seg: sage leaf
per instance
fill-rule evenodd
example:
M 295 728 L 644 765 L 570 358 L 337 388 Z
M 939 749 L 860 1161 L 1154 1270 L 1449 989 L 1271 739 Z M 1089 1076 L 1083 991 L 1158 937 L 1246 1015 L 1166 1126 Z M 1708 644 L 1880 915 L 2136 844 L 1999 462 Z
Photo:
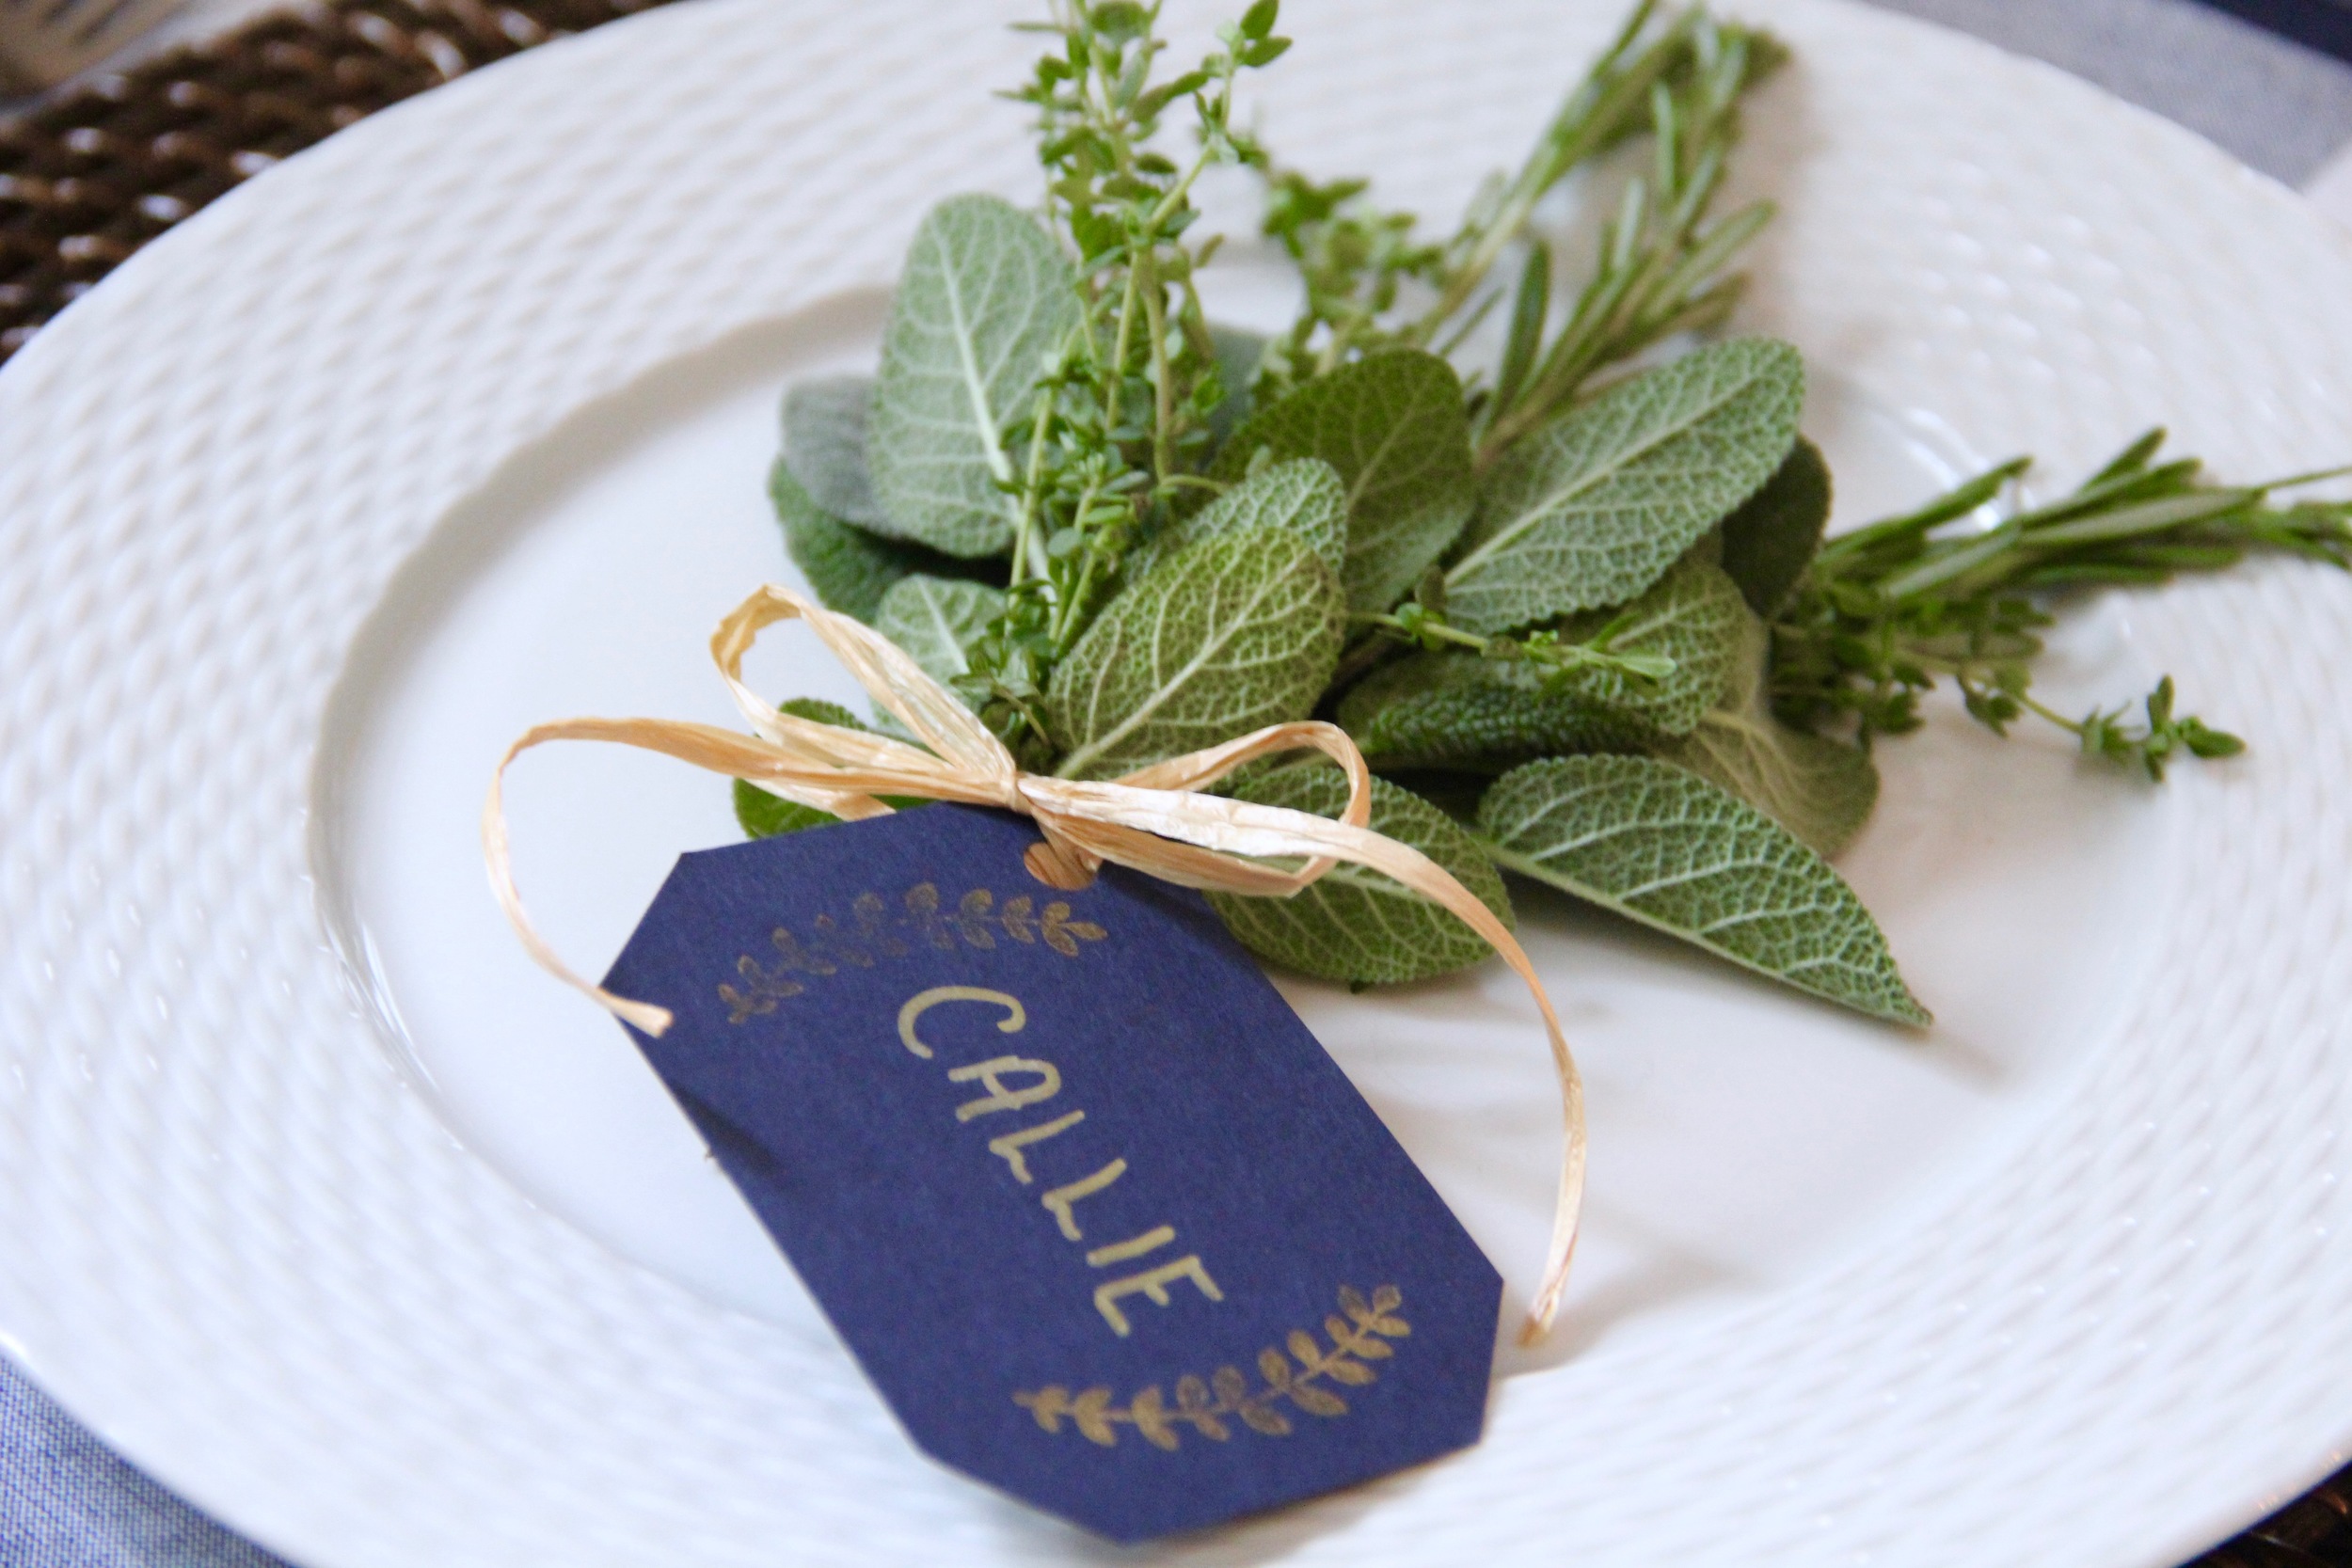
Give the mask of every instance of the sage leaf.
M 733 783 L 733 802 L 739 823 L 750 839 L 761 839 L 834 823 L 841 820 L 830 813 L 779 797 L 739 778 Z M 780 713 L 858 731 L 866 729 L 846 707 L 818 698 L 790 699 L 779 705 Z
M 1721 524 L 1722 565 L 1737 583 L 1752 610 L 1769 620 L 1785 607 L 1820 547 L 1833 504 L 1833 476 L 1819 448 L 1801 436 L 1779 469 L 1767 483 Z
M 1793 347 L 1767 340 L 1743 340 L 1705 348 L 1624 383 L 1517 444 L 1486 478 L 1465 547 L 1445 577 L 1447 613 L 1456 626 L 1476 633 L 1493 634 L 1633 598 L 1775 473 L 1792 447 L 1804 395 L 1804 366 Z
M 1262 449 L 1275 460 L 1318 457 L 1335 468 L 1346 488 L 1349 539 L 1340 575 L 1349 610 L 1376 613 L 1395 604 L 1454 540 L 1469 518 L 1475 496 L 1467 423 L 1459 380 L 1446 361 L 1420 351 L 1388 351 L 1343 365 L 1252 413 L 1219 451 L 1210 475 L 1228 483 L 1244 478 Z
M 1502 777 L 1480 802 L 1479 836 L 1497 863 L 1641 922 L 1796 989 L 1889 1022 L 1923 1026 L 1931 1020 L 1902 981 L 1882 932 L 1836 870 L 1771 817 L 1689 771 L 1650 757 L 1579 756 L 1535 762 Z
M 1078 325 L 1079 308 L 1073 270 L 1053 240 L 1030 216 L 994 196 L 960 196 L 932 208 L 916 233 L 887 324 L 870 425 L 868 463 L 881 515 L 876 529 L 964 558 L 998 553 L 1009 546 L 1013 530 L 1011 503 L 1000 486 L 1012 483 L 1016 468 L 1003 443 L 1007 426 L 1027 414 L 1045 368 Z
M 893 584 L 913 573 L 1003 578 L 1001 562 L 967 562 L 920 546 L 881 537 L 830 515 L 818 506 L 781 459 L 771 467 L 770 488 L 788 555 L 820 602 L 832 610 L 872 625 L 884 594 Z
M 1163 534 L 1136 551 L 1129 569 L 1141 575 L 1165 557 L 1200 538 L 1244 529 L 1269 528 L 1290 532 L 1306 542 L 1335 576 L 1343 569 L 1347 539 L 1346 490 L 1335 469 L 1320 459 L 1300 459 L 1268 465 L 1252 477 L 1226 491 L 1205 509 L 1170 526 Z
M 1253 403 L 1252 388 L 1267 341 L 1258 334 L 1213 324 L 1209 327 L 1223 397 L 1205 420 L 1213 447 L 1221 447 L 1248 416 Z
M 1286 531 L 1255 528 L 1217 533 L 1178 550 L 1112 600 L 1051 673 L 1044 711 L 1052 738 L 1064 754 L 1059 773 L 1075 778 L 1108 778 L 1271 724 L 1306 717 L 1336 667 L 1343 626 L 1340 593 L 1334 578 L 1305 539 Z
M 1732 580 L 1695 549 L 1627 610 L 1580 617 L 1561 626 L 1563 641 L 1585 641 L 1609 622 L 1623 622 L 1610 645 L 1619 653 L 1658 653 L 1674 660 L 1673 673 L 1647 684 L 1599 668 L 1553 672 L 1521 660 L 1497 660 L 1461 653 L 1421 654 L 1376 672 L 1347 694 L 1336 715 L 1369 758 L 1383 767 L 1441 767 L 1488 770 L 1559 752 L 1633 750 L 1692 731 L 1725 696 L 1750 617 Z
M 1717 710 L 1705 715 L 1691 734 L 1654 744 L 1650 753 L 1704 778 L 1767 814 L 1824 859 L 1840 854 L 1867 822 L 1875 806 L 1880 789 L 1879 774 L 1868 753 L 1854 746 L 1787 726 L 1765 711 L 1753 708 Z
M 1645 727 L 1567 695 L 1549 695 L 1522 666 L 1487 661 L 1472 654 L 1422 654 L 1377 671 L 1347 693 L 1336 715 L 1372 765 L 1385 769 L 1426 768 L 1497 772 L 1535 757 L 1569 752 L 1638 750 L 1653 736 Z
M 1659 739 L 1646 747 L 1650 753 L 1705 778 L 1769 815 L 1824 858 L 1834 858 L 1852 841 L 1875 808 L 1881 782 L 1873 761 L 1861 748 L 1785 725 L 1772 712 L 1766 665 L 1771 634 L 1756 617 L 1745 614 L 1723 705 L 1704 715 L 1687 736 Z
M 1266 961 L 1317 977 L 1359 984 L 1416 981 L 1473 965 L 1493 951 L 1454 914 L 1379 873 L 1343 863 L 1304 891 L 1286 898 L 1210 894 L 1210 900 L 1239 942 Z M 1508 926 L 1515 922 L 1507 893 L 1492 862 L 1465 830 L 1432 804 L 1399 784 L 1373 779 L 1370 828 L 1428 855 L 1470 889 Z M 1233 790 L 1243 800 L 1337 817 L 1347 802 L 1346 776 L 1335 767 L 1321 762 L 1285 767 L 1251 777 Z
M 1562 692 L 1670 735 L 1687 734 L 1706 712 L 1723 700 L 1737 660 L 1742 631 L 1749 619 L 1739 588 L 1724 572 L 1695 553 L 1677 562 L 1647 591 L 1621 610 L 1596 611 L 1565 622 L 1559 628 L 1562 641 L 1587 641 L 1611 624 L 1619 626 L 1609 645 L 1619 654 L 1660 654 L 1675 661 L 1672 673 L 1646 683 L 1613 670 L 1591 668 L 1564 671 L 1556 686 Z
M 818 507 L 840 520 L 869 527 L 882 522 L 868 469 L 867 434 L 874 391 L 873 378 L 862 376 L 834 376 L 796 383 L 787 390 L 782 406 L 783 462 Z
M 882 600 L 873 626 L 910 657 L 925 673 L 952 690 L 958 678 L 970 673 L 972 667 L 968 650 L 1004 609 L 1006 594 L 982 583 L 912 574 L 893 585 Z

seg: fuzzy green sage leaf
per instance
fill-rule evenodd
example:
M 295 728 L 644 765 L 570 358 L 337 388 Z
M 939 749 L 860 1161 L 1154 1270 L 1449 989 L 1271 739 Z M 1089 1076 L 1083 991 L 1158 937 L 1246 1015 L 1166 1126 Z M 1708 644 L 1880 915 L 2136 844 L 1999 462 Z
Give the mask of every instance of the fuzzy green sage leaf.
M 1491 956 L 1491 948 L 1454 915 L 1377 872 L 1343 863 L 1295 896 L 1273 898 L 1211 894 L 1210 901 L 1243 945 L 1272 963 L 1317 977 L 1358 984 L 1417 981 L 1473 965 Z M 1492 862 L 1462 828 L 1432 804 L 1398 784 L 1373 779 L 1370 828 L 1426 854 L 1461 881 L 1508 925 L 1515 924 L 1508 895 Z M 1282 768 L 1247 779 L 1232 792 L 1243 800 L 1337 817 L 1348 800 L 1345 776 L 1336 768 L 1317 763 Z
M 1748 604 L 1756 614 L 1770 618 L 1786 606 L 1819 548 L 1833 505 L 1833 478 L 1823 455 L 1814 444 L 1801 436 L 1773 478 L 1721 524 L 1723 567 L 1739 585 Z
M 1305 718 L 1334 670 L 1342 641 L 1343 616 L 1338 583 L 1305 539 L 1285 531 L 1260 529 L 1219 532 L 1179 550 L 1114 599 L 1053 672 L 1045 700 L 1051 736 L 1064 754 L 1058 772 L 1070 778 L 1109 778 L 1272 724 Z
M 1775 980 L 1880 1019 L 1915 1026 L 1931 1021 L 1902 981 L 1883 933 L 1836 870 L 1772 818 L 1689 771 L 1648 757 L 1584 756 L 1539 761 L 1503 776 L 1480 802 L 1479 837 L 1499 864 L 1641 922 Z
M 1825 859 L 1839 855 L 1865 825 L 1876 805 L 1881 780 L 1869 753 L 1855 745 L 1788 726 L 1773 716 L 1765 672 L 1770 632 L 1754 616 L 1744 616 L 1724 702 L 1703 716 L 1688 736 L 1660 739 L 1645 747 L 1650 753 L 1698 774 L 1772 816 Z
M 958 678 L 971 673 L 970 649 L 1004 608 L 1005 593 L 981 583 L 914 574 L 897 582 L 882 598 L 873 624 L 876 629 L 909 655 L 925 673 L 952 690 Z
M 1522 440 L 1498 464 L 1482 487 L 1477 518 L 1446 578 L 1446 611 L 1456 624 L 1472 632 L 1498 633 L 1581 610 L 1624 602 L 1642 593 L 1706 532 L 1760 488 L 1783 464 L 1796 437 L 1804 385 L 1803 361 L 1793 347 L 1767 340 L 1741 340 L 1705 348 L 1635 377 Z
M 1597 612 L 1564 628 L 1563 637 L 1581 639 L 1611 624 L 1613 653 L 1662 655 L 1672 665 L 1663 679 L 1642 683 L 1607 668 L 1588 667 L 1554 672 L 1524 660 L 1502 660 L 1452 652 L 1420 654 L 1377 671 L 1349 692 L 1336 715 L 1375 766 L 1495 770 L 1540 756 L 1567 752 L 1636 750 L 1689 732 L 1723 699 L 1734 669 L 1747 616 L 1739 591 L 1725 575 L 1694 553 L 1675 565 L 1656 586 L 1622 612 Z
M 872 625 L 884 595 L 893 584 L 914 572 L 942 576 L 1002 572 L 997 563 L 963 562 L 920 546 L 881 537 L 829 514 L 817 504 L 783 461 L 771 467 L 770 490 L 789 557 L 819 601 L 830 609 Z
M 1474 496 L 1467 420 L 1459 378 L 1444 360 L 1419 351 L 1388 351 L 1339 367 L 1252 414 L 1228 439 L 1212 468 L 1212 477 L 1228 483 L 1244 479 L 1262 450 L 1275 460 L 1318 457 L 1336 469 L 1347 490 L 1348 539 L 1341 578 L 1351 611 L 1384 611 L 1405 594 L 1468 522 Z
M 841 820 L 828 812 L 777 797 L 739 778 L 733 783 L 733 803 L 738 821 L 749 838 L 760 839 L 832 824 Z M 798 698 L 779 704 L 779 711 L 791 716 L 858 731 L 867 729 L 847 708 L 822 699 Z
M 889 315 L 870 425 L 869 464 L 880 514 L 877 529 L 964 558 L 1002 552 L 1012 540 L 1014 462 L 1005 446 L 1006 428 L 1025 415 L 1048 363 L 1076 328 L 1080 312 L 1073 270 L 1051 237 L 1033 218 L 997 197 L 960 196 L 935 206 L 918 229 Z
M 882 522 L 882 513 L 873 492 L 867 454 L 867 435 L 874 391 L 874 380 L 865 376 L 832 376 L 796 383 L 787 390 L 782 405 L 783 462 L 818 507 L 840 520 L 869 527 Z
M 1347 539 L 1347 501 L 1345 488 L 1337 471 L 1325 461 L 1310 458 L 1272 464 L 1223 494 L 1203 510 L 1172 525 L 1167 532 L 1131 559 L 1129 569 L 1141 572 L 1186 545 L 1215 534 L 1253 528 L 1270 528 L 1293 533 L 1310 545 L 1336 577 L 1343 567 Z

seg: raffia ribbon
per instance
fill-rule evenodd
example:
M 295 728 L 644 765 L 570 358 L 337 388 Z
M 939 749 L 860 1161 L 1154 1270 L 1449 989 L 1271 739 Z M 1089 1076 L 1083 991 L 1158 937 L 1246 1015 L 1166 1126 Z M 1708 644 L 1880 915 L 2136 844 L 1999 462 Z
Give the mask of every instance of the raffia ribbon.
M 1539 1338 L 1556 1316 L 1576 1238 L 1586 1156 L 1581 1084 L 1554 1009 L 1522 948 L 1492 911 L 1446 870 L 1413 848 L 1368 830 L 1372 780 L 1360 752 L 1343 730 L 1319 721 L 1280 724 L 1104 783 L 1026 773 L 983 723 L 896 646 L 857 621 L 772 584 L 756 591 L 723 620 L 711 640 L 711 653 L 755 736 L 680 721 L 575 719 L 534 726 L 514 743 L 495 772 L 483 816 L 484 849 L 494 892 L 524 946 L 540 965 L 641 1031 L 660 1037 L 674 1020 L 667 1008 L 617 996 L 574 973 L 531 926 L 515 879 L 501 797 L 505 770 L 520 753 L 550 740 L 607 741 L 660 752 L 850 820 L 889 814 L 879 795 L 915 797 L 1006 809 L 1031 817 L 1045 840 L 1028 857 L 1031 872 L 1056 886 L 1079 887 L 1106 861 L 1183 886 L 1250 895 L 1291 896 L 1345 861 L 1380 872 L 1448 909 L 1493 946 L 1527 985 L 1544 1020 L 1561 1088 L 1565 1141 L 1549 1253 L 1521 1338 Z M 742 659 L 763 627 L 796 617 L 805 622 L 869 694 L 922 744 L 783 715 L 740 680 Z M 1340 819 L 1200 793 L 1200 788 L 1271 752 L 1320 750 L 1348 774 L 1350 798 Z M 1293 871 L 1261 863 L 1304 857 Z

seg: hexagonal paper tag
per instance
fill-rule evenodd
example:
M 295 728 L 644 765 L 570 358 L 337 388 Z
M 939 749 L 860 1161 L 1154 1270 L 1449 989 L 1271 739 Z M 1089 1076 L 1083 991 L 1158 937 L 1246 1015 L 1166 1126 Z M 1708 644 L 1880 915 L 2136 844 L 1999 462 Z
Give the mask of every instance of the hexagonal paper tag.
M 1006 814 L 943 805 L 682 857 L 607 979 L 609 988 L 675 1010 L 668 1034 L 635 1039 L 915 1442 L 942 1463 L 1110 1538 L 1128 1542 L 1204 1526 L 1363 1481 L 1475 1443 L 1482 1428 L 1500 1308 L 1501 1278 L 1367 1104 L 1198 895 L 1113 868 L 1076 893 L 1046 888 L 1023 864 L 1035 830 Z

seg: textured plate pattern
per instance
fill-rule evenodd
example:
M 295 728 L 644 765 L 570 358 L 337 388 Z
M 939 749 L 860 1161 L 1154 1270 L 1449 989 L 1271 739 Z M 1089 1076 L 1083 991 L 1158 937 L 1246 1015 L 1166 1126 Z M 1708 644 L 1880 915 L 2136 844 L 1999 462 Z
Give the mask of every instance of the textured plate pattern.
M 10 1351 L 130 1455 L 244 1528 L 321 1565 L 1086 1560 L 1093 1548 L 921 1466 L 838 1353 L 721 1312 L 616 1259 L 531 1207 L 457 1148 L 393 1073 L 326 947 L 307 883 L 310 753 L 338 660 L 389 574 L 450 505 L 569 410 L 733 329 L 889 275 L 923 202 L 960 187 L 1027 194 L 1016 117 L 977 97 L 1020 69 L 1000 7 L 717 0 L 600 30 L 389 112 L 255 182 L 136 258 L 0 374 L 0 1317 Z M 1458 1461 L 1166 1553 L 1204 1562 L 1989 1563 L 2161 1564 L 2254 1515 L 2328 1467 L 2352 1432 L 2352 1261 L 2337 1165 L 2352 1041 L 2350 591 L 2312 572 L 2261 571 L 2135 606 L 2151 654 L 2256 742 L 2255 765 L 2184 772 L 2179 903 L 2152 984 L 2036 1130 L 1900 1244 L 1684 1332 L 1627 1340 L 1502 1388 L 1486 1445 Z M 1935 409 L 1979 450 L 2036 449 L 2066 467 L 2157 416 L 2235 474 L 2339 460 L 2352 445 L 2352 248 L 2292 198 L 2181 133 L 1979 46 L 1825 0 L 1744 6 L 1787 31 L 1802 61 L 1759 117 L 1755 180 L 1787 203 L 1753 315 L 1896 405 Z M 1389 0 L 1295 18 L 1315 40 L 1280 71 L 1268 126 L 1310 167 L 1394 166 L 1393 198 L 1441 212 L 1534 128 L 1616 7 L 1536 0 L 1438 8 Z

